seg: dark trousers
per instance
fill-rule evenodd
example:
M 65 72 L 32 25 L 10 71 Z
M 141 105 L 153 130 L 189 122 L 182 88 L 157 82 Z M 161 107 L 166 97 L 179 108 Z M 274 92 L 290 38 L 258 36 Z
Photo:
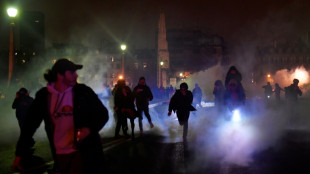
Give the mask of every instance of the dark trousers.
M 128 112 L 124 112 L 123 115 L 125 118 L 127 123 L 127 118 L 131 119 L 130 120 L 131 126 L 131 130 L 132 138 L 134 139 L 135 138 L 134 133 L 135 123 L 134 122 L 135 116 L 131 116 Z
M 139 118 L 139 127 L 141 132 L 143 129 L 142 119 L 143 120 L 142 112 L 144 112 L 145 115 L 148 120 L 148 121 L 151 125 L 152 122 L 151 117 L 149 113 L 149 109 L 148 106 L 137 106 L 137 110 Z
M 118 111 L 116 112 L 117 116 L 117 121 L 115 131 L 115 136 L 118 136 L 120 131 L 121 126 L 122 128 L 123 134 L 126 135 L 127 135 L 128 126 L 127 125 L 127 119 L 125 115 L 120 111 Z
M 188 121 L 190 113 L 190 111 L 183 111 L 179 110 L 181 111 L 177 111 L 177 117 L 180 125 L 183 126 L 183 137 L 187 137 L 188 129 Z

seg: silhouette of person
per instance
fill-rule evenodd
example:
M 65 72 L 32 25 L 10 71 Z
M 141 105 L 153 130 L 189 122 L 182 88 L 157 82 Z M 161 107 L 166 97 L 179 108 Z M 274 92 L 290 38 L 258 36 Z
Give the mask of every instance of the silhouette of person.
M 115 137 L 118 137 L 121 125 L 122 125 L 124 135 L 127 136 L 127 129 L 128 131 L 127 122 L 127 118 L 129 118 L 131 123 L 132 137 L 133 140 L 135 138 L 134 133 L 134 126 L 135 128 L 134 120 L 136 116 L 136 113 L 134 103 L 134 98 L 132 93 L 129 87 L 125 85 L 125 81 L 123 80 L 119 80 L 121 81 L 118 86 L 117 90 L 116 90 L 114 99 L 115 105 L 115 110 L 117 114 L 117 124 L 115 130 Z
M 264 88 L 264 95 L 265 99 L 270 99 L 272 94 L 272 87 L 270 83 L 271 82 L 267 82 L 267 84 L 261 87 Z
M 29 96 L 29 93 L 27 89 L 25 88 L 20 88 L 20 89 L 16 94 L 16 98 L 15 98 L 13 103 L 12 106 L 13 109 L 16 109 L 16 118 L 17 118 L 20 129 L 21 129 L 22 126 L 26 117 L 27 112 L 33 101 L 33 98 Z
M 275 92 L 274 90 L 275 94 L 276 101 L 278 101 L 278 103 L 281 99 L 280 95 L 281 93 L 281 91 L 286 91 L 280 87 L 278 83 L 275 83 Z
M 134 89 L 133 91 L 135 102 L 136 100 L 136 105 L 139 118 L 139 122 L 140 134 L 144 133 L 143 132 L 143 126 L 142 122 L 143 118 L 142 113 L 144 112 L 145 115 L 149 123 L 151 128 L 155 127 L 154 126 L 152 122 L 151 117 L 149 113 L 149 107 L 148 109 L 149 104 L 150 103 L 148 102 L 153 100 L 153 95 L 150 89 L 146 84 L 145 79 L 144 77 L 140 77 L 138 84 Z
M 201 107 L 202 93 L 202 91 L 198 84 L 196 83 L 192 93 L 193 93 L 193 104 L 196 109 L 197 105 L 199 106 L 197 107 Z
M 221 107 L 224 103 L 224 97 L 225 89 L 223 84 L 221 80 L 216 80 L 214 85 L 213 94 L 215 98 L 214 103 L 215 101 L 215 107 L 218 107 L 216 108 L 221 109 Z
M 176 112 L 178 120 L 180 125 L 183 126 L 183 142 L 186 142 L 187 140 L 188 126 L 188 120 L 190 115 L 190 111 L 195 111 L 196 109 L 191 105 L 193 100 L 193 96 L 192 92 L 188 90 L 188 86 L 187 83 L 181 83 L 180 85 L 180 89 L 176 91 L 174 95 L 172 97 L 169 104 L 168 115 L 169 116 L 170 116 L 172 111 Z

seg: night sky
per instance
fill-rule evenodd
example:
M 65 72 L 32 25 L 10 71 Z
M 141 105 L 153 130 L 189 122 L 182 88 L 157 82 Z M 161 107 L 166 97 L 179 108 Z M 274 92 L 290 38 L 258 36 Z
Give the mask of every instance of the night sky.
M 86 45 L 91 46 L 96 46 L 100 42 L 98 38 L 111 39 L 116 42 L 126 42 L 129 47 L 140 48 L 155 48 L 155 40 L 154 42 L 156 28 L 158 24 L 159 12 L 162 11 L 166 13 L 166 23 L 167 29 L 174 28 L 193 28 L 197 27 L 206 29 L 212 33 L 222 36 L 230 45 L 238 45 L 243 43 L 252 42 L 256 44 L 268 43 L 275 39 L 282 39 L 295 40 L 301 36 L 305 36 L 310 29 L 310 2 L 306 0 L 262 0 L 258 1 L 244 0 L 220 0 L 216 1 L 198 0 L 173 0 L 168 1 L 160 0 L 96 0 L 89 1 L 83 0 L 43 0 L 39 1 L 35 0 L 21 0 L 16 2 L 20 9 L 40 11 L 45 14 L 46 38 L 47 48 L 51 42 L 81 42 Z M 8 2 L 2 2 L 2 9 Z

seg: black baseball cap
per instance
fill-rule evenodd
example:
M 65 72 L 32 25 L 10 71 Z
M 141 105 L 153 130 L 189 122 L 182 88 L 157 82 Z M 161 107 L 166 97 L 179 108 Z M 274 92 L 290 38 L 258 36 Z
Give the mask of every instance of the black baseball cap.
M 63 59 L 58 59 L 54 65 L 53 64 L 52 70 L 54 73 L 58 73 L 63 74 L 67 71 L 69 70 L 70 71 L 75 71 L 79 69 L 82 69 L 83 65 L 76 64 L 69 60 L 65 58 L 61 58 Z

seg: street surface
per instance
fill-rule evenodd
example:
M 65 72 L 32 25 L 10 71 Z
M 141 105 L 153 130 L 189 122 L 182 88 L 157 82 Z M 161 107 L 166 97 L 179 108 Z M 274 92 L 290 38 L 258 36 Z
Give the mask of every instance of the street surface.
M 253 117 L 243 122 L 237 126 L 229 122 L 220 122 L 212 120 L 213 107 L 200 108 L 196 113 L 191 115 L 189 125 L 189 133 L 187 142 L 182 142 L 182 127 L 179 126 L 175 116 L 167 117 L 167 103 L 163 103 L 151 108 L 151 115 L 155 125 L 154 129 L 150 129 L 146 121 L 144 123 L 145 133 L 140 136 L 138 132 L 138 125 L 136 122 L 136 139 L 132 141 L 130 137 L 123 137 L 116 139 L 113 136 L 114 127 L 110 127 L 110 132 L 105 130 L 102 131 L 102 140 L 106 161 L 105 166 L 108 173 L 138 173 L 159 174 L 163 173 L 172 174 L 181 174 L 185 173 L 196 174 L 274 174 L 290 173 L 310 173 L 310 130 L 308 126 L 309 121 L 307 112 L 303 112 L 299 113 L 299 126 L 282 126 L 275 113 L 283 113 L 279 111 L 275 112 L 258 110 L 253 110 L 253 113 L 260 113 L 267 114 L 269 118 L 259 119 L 264 117 Z M 28 173 L 48 173 L 47 171 L 53 167 L 53 161 L 49 149 L 49 145 L 44 135 L 39 135 L 40 138 L 36 139 L 35 152 L 36 157 L 30 168 L 24 171 Z M 5 141 L 1 141 L 0 152 L 0 173 L 11 173 L 10 166 L 13 161 L 16 142 Z M 300 108 L 307 108 L 309 102 L 308 98 L 300 101 Z M 243 134 L 250 131 L 255 130 L 253 134 Z M 255 127 L 250 127 L 252 123 L 256 125 Z M 271 112 L 275 117 L 271 119 Z M 114 120 L 111 114 L 110 119 Z

